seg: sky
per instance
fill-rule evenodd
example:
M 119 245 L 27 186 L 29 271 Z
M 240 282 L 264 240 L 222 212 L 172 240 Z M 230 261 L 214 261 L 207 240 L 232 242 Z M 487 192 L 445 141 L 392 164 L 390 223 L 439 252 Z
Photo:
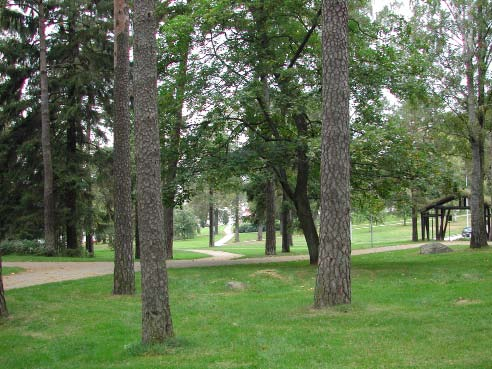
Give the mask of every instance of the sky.
M 374 11 L 377 12 L 383 9 L 386 5 L 390 6 L 393 2 L 396 2 L 393 0 L 372 0 L 372 3 Z M 399 0 L 397 1 L 400 5 L 399 12 L 404 15 L 410 15 L 411 13 L 410 9 L 409 0 Z

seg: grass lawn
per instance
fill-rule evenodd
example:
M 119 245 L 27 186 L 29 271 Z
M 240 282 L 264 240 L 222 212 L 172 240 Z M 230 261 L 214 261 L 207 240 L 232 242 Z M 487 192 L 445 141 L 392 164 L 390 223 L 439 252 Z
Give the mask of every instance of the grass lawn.
M 20 273 L 20 272 L 24 271 L 24 269 L 19 267 L 3 267 L 2 265 L 2 274 L 5 275 Z
M 140 301 L 138 297 L 111 297 L 112 277 L 108 276 L 7 291 L 6 297 L 11 317 L 0 323 L 0 368 L 35 368 L 39 369 L 92 368 L 163 368 L 186 369 L 223 368 L 274 369 L 373 368 L 492 368 L 490 357 L 490 334 L 492 327 L 492 249 L 475 251 L 462 247 L 453 253 L 438 255 L 419 255 L 417 250 L 411 250 L 353 257 L 353 304 L 320 311 L 312 310 L 315 269 L 302 262 L 267 265 L 249 265 L 197 269 L 169 270 L 170 292 L 176 337 L 172 342 L 151 352 L 143 353 L 138 343 L 140 339 Z M 227 289 L 226 283 L 232 280 L 246 282 L 247 288 L 242 291 Z
M 352 237 L 352 249 L 359 249 L 412 243 L 410 222 L 404 225 L 398 220 L 392 220 L 384 224 L 378 224 L 373 226 L 372 243 L 369 224 L 358 224 L 353 226 Z M 256 241 L 257 232 L 240 233 L 240 242 L 235 243 L 233 238 L 223 246 L 218 247 L 214 249 L 241 254 L 244 258 L 265 256 L 265 241 Z M 187 251 L 191 249 L 209 249 L 208 228 L 204 228 L 199 236 L 188 240 L 174 240 L 174 258 L 178 260 L 183 259 L 195 259 L 208 257 L 206 255 Z M 31 256 L 7 255 L 3 257 L 5 261 L 114 261 L 114 252 L 105 245 L 95 245 L 95 257 L 89 258 L 56 257 L 52 258 Z M 308 253 L 305 240 L 303 234 L 296 234 L 293 238 L 294 244 L 289 255 L 304 255 Z M 466 218 L 462 217 L 451 223 L 451 234 L 459 234 L 466 224 Z M 280 232 L 277 232 L 277 255 L 286 255 L 281 252 L 281 241 Z M 214 239 L 219 240 L 224 234 L 224 226 L 220 226 L 218 236 Z

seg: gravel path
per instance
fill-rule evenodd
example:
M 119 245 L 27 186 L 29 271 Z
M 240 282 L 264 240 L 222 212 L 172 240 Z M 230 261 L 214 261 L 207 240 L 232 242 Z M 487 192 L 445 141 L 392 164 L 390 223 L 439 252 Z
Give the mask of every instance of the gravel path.
M 5 290 L 63 281 L 113 274 L 114 262 L 4 262 L 3 265 L 7 267 L 20 267 L 25 269 L 25 271 L 15 274 L 3 276 Z M 244 255 L 214 250 L 202 249 L 194 249 L 189 251 L 210 255 L 209 258 L 185 260 L 173 260 L 167 261 L 168 268 L 181 268 L 204 267 L 227 265 L 256 264 L 284 262 L 304 260 L 308 260 L 308 255 L 272 256 L 268 257 L 237 259 Z M 352 250 L 352 255 L 361 255 L 417 248 L 424 244 L 408 244 L 410 245 L 391 246 L 357 250 Z M 140 271 L 140 263 L 136 261 L 135 266 L 136 271 Z

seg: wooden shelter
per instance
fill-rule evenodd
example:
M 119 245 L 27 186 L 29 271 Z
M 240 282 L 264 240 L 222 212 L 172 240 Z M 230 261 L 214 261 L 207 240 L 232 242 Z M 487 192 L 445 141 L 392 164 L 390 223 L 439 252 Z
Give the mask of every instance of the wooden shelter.
M 449 224 L 452 219 L 451 210 L 470 210 L 468 195 L 455 195 L 442 198 L 430 204 L 421 210 L 421 230 L 422 240 L 431 240 L 431 232 L 436 240 L 444 240 Z M 491 212 L 489 203 L 485 203 L 485 210 L 484 212 L 487 234 L 489 234 L 491 227 Z M 431 229 L 431 220 L 433 224 Z

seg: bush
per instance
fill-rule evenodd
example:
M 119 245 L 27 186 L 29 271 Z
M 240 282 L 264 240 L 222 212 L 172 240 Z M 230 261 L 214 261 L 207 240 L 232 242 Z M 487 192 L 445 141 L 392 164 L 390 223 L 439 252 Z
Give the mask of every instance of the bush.
M 50 256 L 50 254 L 42 242 L 34 240 L 5 240 L 0 243 L 0 253 L 3 255 L 13 254 L 24 255 L 33 255 Z
M 199 228 L 198 225 L 198 221 L 195 215 L 190 211 L 186 209 L 176 209 L 174 213 L 174 238 L 180 240 L 187 239 L 191 239 L 195 237 Z
M 258 225 L 253 223 L 243 223 L 239 225 L 239 233 L 244 233 L 257 232 L 258 230 Z M 276 231 L 280 231 L 280 221 L 276 220 L 275 225 L 275 227 Z M 265 231 L 265 225 L 263 225 L 263 231 Z

